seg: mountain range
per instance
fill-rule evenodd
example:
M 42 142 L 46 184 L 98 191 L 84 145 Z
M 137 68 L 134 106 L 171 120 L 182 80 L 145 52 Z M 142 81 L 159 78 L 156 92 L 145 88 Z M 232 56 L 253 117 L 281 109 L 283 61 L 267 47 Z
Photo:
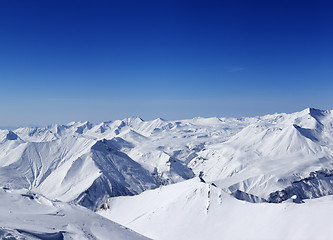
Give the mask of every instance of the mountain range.
M 61 203 L 69 206 L 80 205 L 136 231 L 143 235 L 156 239 L 197 239 L 213 232 L 215 221 L 225 222 L 224 228 L 211 235 L 211 239 L 216 239 L 223 234 L 228 239 L 240 239 L 242 232 L 233 233 L 231 230 L 236 228 L 237 221 L 229 210 L 225 213 L 227 206 L 243 210 L 239 214 L 251 215 L 256 211 L 265 213 L 259 221 L 267 221 L 271 218 L 281 222 L 291 223 L 290 215 L 313 214 L 313 209 L 322 209 L 324 205 L 331 201 L 333 192 L 333 111 L 308 108 L 302 111 L 289 114 L 275 114 L 255 117 L 233 118 L 197 118 L 175 121 L 167 121 L 159 118 L 151 121 L 145 121 L 137 117 L 95 124 L 88 122 L 73 122 L 63 125 L 53 125 L 41 128 L 37 127 L 29 127 L 12 130 L 0 130 L 0 184 L 5 194 L 13 194 L 23 190 L 53 203 Z M 272 232 L 266 231 L 256 237 L 279 239 L 284 236 L 275 231 L 277 235 L 266 235 Z M 169 224 L 170 228 L 165 234 L 159 224 Z M 6 231 L 13 231 L 17 234 L 23 234 L 8 226 Z M 286 230 L 287 237 L 297 237 Z M 282 211 L 286 206 L 291 210 L 286 213 Z M 251 231 L 255 234 L 256 227 L 252 226 Z M 304 206 L 314 206 L 309 210 Z

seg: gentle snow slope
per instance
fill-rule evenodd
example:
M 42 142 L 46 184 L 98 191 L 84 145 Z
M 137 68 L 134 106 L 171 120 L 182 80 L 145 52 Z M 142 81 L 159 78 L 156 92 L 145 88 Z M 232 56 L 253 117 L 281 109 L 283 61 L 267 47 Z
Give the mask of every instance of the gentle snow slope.
M 58 202 L 53 202 L 43 197 L 23 190 L 11 191 L 0 189 L 0 239 L 52 239 L 56 240 L 65 239 L 75 239 L 79 240 L 90 239 L 117 239 L 121 240 L 126 239 L 148 239 L 120 225 L 106 219 L 85 208 L 64 203 Z
M 290 202 L 285 202 L 281 204 L 261 203 L 250 203 L 238 200 L 210 184 L 203 183 L 198 177 L 184 182 L 162 187 L 158 189 L 147 191 L 136 196 L 128 197 L 118 197 L 110 199 L 107 210 L 99 210 L 100 214 L 112 220 L 122 224 L 140 233 L 157 240 L 162 239 L 254 239 L 331 239 L 333 232 L 333 221 L 331 221 L 329 213 L 333 210 L 333 196 L 312 200 L 307 200 L 305 204 L 297 204 Z

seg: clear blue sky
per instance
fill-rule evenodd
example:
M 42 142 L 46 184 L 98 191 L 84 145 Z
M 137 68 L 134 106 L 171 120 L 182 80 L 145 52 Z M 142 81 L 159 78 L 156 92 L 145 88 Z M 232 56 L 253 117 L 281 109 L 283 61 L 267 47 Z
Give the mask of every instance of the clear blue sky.
M 251 116 L 269 113 L 299 111 L 309 106 L 325 109 L 333 109 L 333 14 L 331 1 L 287 1 L 279 0 L 249 1 L 186 1 L 178 0 L 126 1 L 90 1 L 12 0 L 0 2 L 0 126 L 12 126 L 33 124 L 42 125 L 53 123 L 64 123 L 74 120 L 87 120 L 98 122 L 133 116 L 140 116 L 145 119 L 157 118 L 178 119 L 200 116 Z

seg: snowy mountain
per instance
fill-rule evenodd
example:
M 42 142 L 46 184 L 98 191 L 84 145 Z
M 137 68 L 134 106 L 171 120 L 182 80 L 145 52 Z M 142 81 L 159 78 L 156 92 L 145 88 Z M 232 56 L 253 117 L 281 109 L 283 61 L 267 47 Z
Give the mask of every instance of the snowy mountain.
M 139 118 L 129 118 L 95 125 L 88 122 L 73 122 L 66 125 L 54 125 L 43 128 L 22 128 L 12 131 L 4 130 L 0 131 L 0 184 L 15 188 L 26 188 L 42 194 L 50 198 L 68 202 L 72 201 L 95 210 L 111 196 L 132 195 L 167 184 L 179 182 L 199 175 L 207 181 L 212 182 L 231 193 L 241 191 L 272 201 L 280 201 L 272 196 L 278 191 L 290 190 L 296 181 L 301 181 L 318 171 L 331 171 L 333 151 L 333 117 L 331 111 L 323 111 L 309 108 L 293 114 L 277 114 L 260 117 L 236 119 L 232 118 L 199 118 L 177 121 L 167 121 L 160 119 L 145 121 Z M 319 193 L 314 194 L 301 192 L 297 194 L 302 198 L 308 198 L 330 194 L 331 186 L 323 192 L 312 183 L 312 188 Z M 316 181 L 329 183 L 329 178 L 321 177 Z
M 199 118 L 171 121 L 160 119 L 145 121 L 137 117 L 95 124 L 87 122 L 74 122 L 64 125 L 53 125 L 42 128 L 21 128 L 14 130 L 0 130 L 0 186 L 9 190 L 23 189 L 51 200 L 79 204 L 94 211 L 110 207 L 112 214 L 104 213 L 111 219 L 135 229 L 148 236 L 164 238 L 169 235 L 157 235 L 145 230 L 151 222 L 142 217 L 142 222 L 135 220 L 132 225 L 128 223 L 142 214 L 150 217 L 150 212 L 162 219 L 158 212 L 171 204 L 170 211 L 182 211 L 173 205 L 179 204 L 208 205 L 206 193 L 199 195 L 207 189 L 231 201 L 232 205 L 261 203 L 260 206 L 275 206 L 271 203 L 294 202 L 307 204 L 309 199 L 333 195 L 333 112 L 309 108 L 302 111 L 290 114 L 277 114 L 248 118 Z M 148 208 L 146 212 L 133 211 L 123 216 L 115 210 L 114 204 L 127 208 L 147 194 L 146 203 L 158 202 L 158 209 Z M 194 199 L 199 198 L 201 202 L 182 203 L 172 202 L 175 197 L 193 199 L 185 192 L 188 183 Z M 160 195 L 155 194 L 161 190 L 174 188 L 179 190 L 170 190 L 166 197 L 165 207 L 164 200 L 158 200 Z M 179 217 L 188 218 L 191 213 L 182 212 Z M 202 178 L 207 184 L 197 182 L 198 177 Z M 116 198 L 118 196 L 133 196 Z M 218 196 L 214 201 L 220 201 Z M 282 207 L 272 207 L 277 210 Z
M 330 177 L 333 161 L 333 117 L 332 112 L 313 109 L 305 109 L 304 111 L 292 114 L 280 114 L 262 117 L 257 123 L 249 125 L 223 143 L 212 144 L 198 154 L 197 158 L 191 161 L 189 165 L 195 173 L 202 172 L 205 179 L 214 183 L 218 186 L 233 192 L 238 190 L 261 197 L 273 202 L 280 201 L 271 196 L 285 189 L 291 190 L 291 186 L 298 189 L 288 196 L 290 197 L 295 194 L 302 199 L 323 196 L 331 194 Z M 300 188 L 301 184 L 294 184 L 299 181 L 305 184 L 306 179 L 318 172 L 326 172 L 320 178 L 316 178 L 316 184 L 307 182 L 310 192 Z

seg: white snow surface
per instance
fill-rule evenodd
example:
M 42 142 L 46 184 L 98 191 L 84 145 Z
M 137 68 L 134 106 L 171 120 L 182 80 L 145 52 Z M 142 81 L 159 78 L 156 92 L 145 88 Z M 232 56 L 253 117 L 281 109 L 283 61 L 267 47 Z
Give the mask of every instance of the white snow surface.
M 117 239 L 121 240 L 126 239 L 148 239 L 143 236 L 132 231 L 118 224 L 106 219 L 91 211 L 81 206 L 76 206 L 61 202 L 53 202 L 42 196 L 34 194 L 26 190 L 16 190 L 12 191 L 0 189 L 0 239 L 51 239 L 55 240 L 68 239 L 82 240 L 87 239 L 99 239 L 103 240 L 112 239 Z
M 108 203 L 109 210 L 99 210 L 100 214 L 151 238 L 159 240 L 164 239 L 213 239 L 227 239 L 234 240 L 244 239 L 255 240 L 306 239 L 318 239 L 327 240 L 332 238 L 333 230 L 333 222 L 329 214 L 333 209 L 333 196 L 328 196 L 316 199 L 306 200 L 305 204 L 296 204 L 292 202 L 286 202 L 278 204 L 266 203 L 251 203 L 235 199 L 225 192 L 209 184 L 201 182 L 199 178 L 194 179 L 144 192 L 137 196 L 112 198 Z

